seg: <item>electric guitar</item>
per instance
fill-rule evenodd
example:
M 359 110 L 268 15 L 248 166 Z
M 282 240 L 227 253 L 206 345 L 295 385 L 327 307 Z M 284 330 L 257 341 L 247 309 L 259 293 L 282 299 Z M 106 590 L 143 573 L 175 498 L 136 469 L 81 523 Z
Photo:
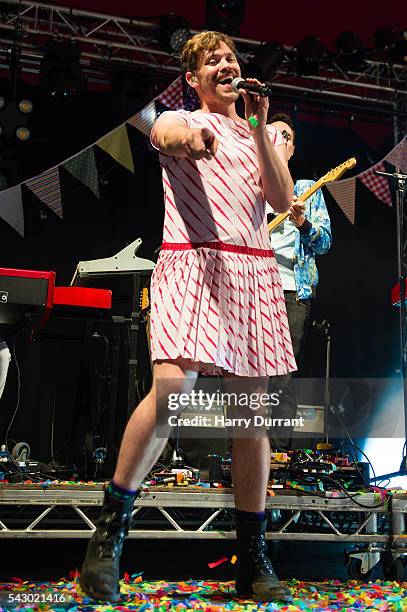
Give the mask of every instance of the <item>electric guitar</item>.
M 305 202 L 310 197 L 319 189 L 328 182 L 334 181 L 341 177 L 346 171 L 352 169 L 357 163 L 355 158 L 351 158 L 328 172 L 317 181 L 308 189 L 300 195 L 298 197 L 297 201 Z M 290 210 L 277 215 L 268 225 L 268 231 L 271 232 L 289 216 Z

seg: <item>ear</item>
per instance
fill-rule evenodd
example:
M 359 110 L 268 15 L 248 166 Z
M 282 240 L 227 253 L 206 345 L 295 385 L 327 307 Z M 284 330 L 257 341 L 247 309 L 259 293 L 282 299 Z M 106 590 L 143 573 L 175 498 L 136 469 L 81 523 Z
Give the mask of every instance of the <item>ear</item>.
M 185 73 L 185 78 L 188 84 L 189 85 L 194 89 L 196 88 L 197 84 L 197 80 L 195 75 L 191 71 L 189 71 Z

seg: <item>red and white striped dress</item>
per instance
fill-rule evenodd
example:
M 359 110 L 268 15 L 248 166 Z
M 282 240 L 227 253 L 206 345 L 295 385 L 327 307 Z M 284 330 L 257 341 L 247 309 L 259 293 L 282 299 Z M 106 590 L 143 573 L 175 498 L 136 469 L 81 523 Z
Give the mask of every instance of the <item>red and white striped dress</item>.
M 165 216 L 162 249 L 151 281 L 151 352 L 153 361 L 183 357 L 199 363 L 202 371 L 213 373 L 222 369 L 240 376 L 271 376 L 283 374 L 296 369 L 280 279 L 274 255 L 268 237 L 264 195 L 259 185 L 260 177 L 253 136 L 244 121 L 237 121 L 215 113 L 179 111 L 172 111 L 184 121 L 186 126 L 196 128 L 207 127 L 214 132 L 218 141 L 217 154 L 210 160 L 203 159 L 197 161 L 160 154 L 165 202 Z M 270 126 L 269 131 L 275 145 L 283 142 L 280 133 Z M 155 146 L 154 127 L 151 140 Z

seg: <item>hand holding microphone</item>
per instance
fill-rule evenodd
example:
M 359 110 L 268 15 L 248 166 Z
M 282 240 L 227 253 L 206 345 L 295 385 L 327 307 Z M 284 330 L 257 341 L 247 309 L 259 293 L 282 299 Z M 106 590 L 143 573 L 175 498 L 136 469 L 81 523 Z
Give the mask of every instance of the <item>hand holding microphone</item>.
M 272 94 L 270 88 L 261 83 L 258 79 L 250 78 L 244 79 L 240 78 L 236 78 L 231 81 L 231 86 L 234 91 L 241 93 L 245 103 L 245 114 L 246 118 L 253 128 L 258 129 L 256 128 L 265 129 L 269 104 L 268 96 Z M 251 118 L 256 118 L 254 123 Z
M 271 88 L 263 84 L 261 84 L 255 79 L 244 79 L 240 77 L 232 79 L 231 85 L 232 89 L 237 92 L 240 93 L 242 89 L 249 93 L 256 94 L 261 97 L 270 97 L 272 93 Z

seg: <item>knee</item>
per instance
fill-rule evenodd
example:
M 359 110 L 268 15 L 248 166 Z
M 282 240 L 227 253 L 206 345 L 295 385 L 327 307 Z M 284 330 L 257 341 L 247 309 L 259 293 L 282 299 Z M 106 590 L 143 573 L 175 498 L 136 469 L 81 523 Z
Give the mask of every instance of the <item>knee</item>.
M 188 378 L 183 379 L 179 378 L 177 379 L 164 379 L 154 380 L 151 390 L 145 399 L 154 405 L 156 412 L 164 412 L 168 411 L 172 414 L 177 414 L 188 405 L 188 398 L 194 386 L 195 381 Z

